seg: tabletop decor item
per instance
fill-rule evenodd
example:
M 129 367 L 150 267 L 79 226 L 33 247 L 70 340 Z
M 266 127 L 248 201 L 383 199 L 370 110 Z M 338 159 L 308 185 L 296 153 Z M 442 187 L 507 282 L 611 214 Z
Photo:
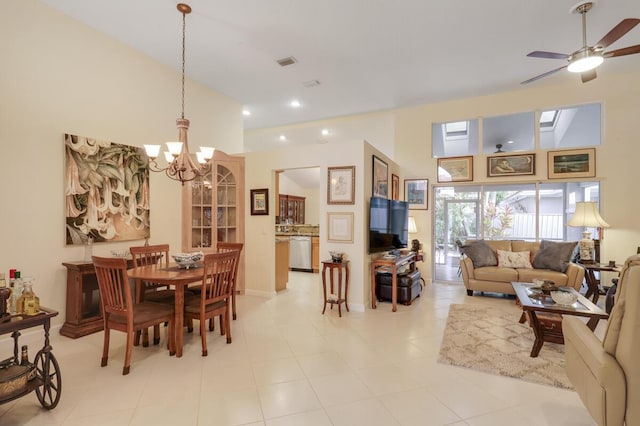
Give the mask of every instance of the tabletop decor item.
M 187 269 L 195 267 L 197 262 L 201 260 L 204 256 L 203 252 L 196 252 L 192 253 L 179 253 L 172 256 L 180 268 Z
M 343 252 L 331 251 L 330 252 L 331 258 L 333 262 L 338 263 L 342 262 L 343 260 L 344 254 Z
M 567 306 L 572 305 L 578 300 L 578 295 L 579 294 L 560 290 L 558 291 L 551 291 L 551 296 L 554 302 L 558 304 Z

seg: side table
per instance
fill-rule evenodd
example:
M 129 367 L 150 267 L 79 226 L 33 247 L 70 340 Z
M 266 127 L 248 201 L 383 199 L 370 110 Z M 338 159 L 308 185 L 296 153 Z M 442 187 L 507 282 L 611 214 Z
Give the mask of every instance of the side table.
M 344 303 L 347 311 L 349 311 L 348 302 L 349 280 L 349 260 L 344 260 L 341 262 L 334 262 L 329 260 L 327 261 L 322 261 L 322 277 L 324 304 L 322 314 L 324 314 L 328 303 L 330 304 L 332 309 L 334 304 L 338 305 L 339 318 L 341 315 L 341 304 Z M 329 271 L 330 294 L 332 297 L 328 297 L 327 289 L 326 276 L 326 271 Z M 337 300 L 333 296 L 335 295 L 334 290 L 337 285 Z M 343 285 L 343 274 L 345 278 L 344 283 L 344 295 L 342 291 Z M 334 283 L 334 278 L 337 274 L 337 283 Z
M 588 298 L 592 297 L 593 303 L 597 303 L 600 295 L 604 295 L 607 293 L 600 287 L 600 279 L 595 277 L 595 272 L 613 272 L 620 273 L 620 268 L 616 265 L 612 266 L 608 264 L 592 263 L 579 263 L 585 270 L 585 278 L 587 285 L 587 291 L 584 296 Z

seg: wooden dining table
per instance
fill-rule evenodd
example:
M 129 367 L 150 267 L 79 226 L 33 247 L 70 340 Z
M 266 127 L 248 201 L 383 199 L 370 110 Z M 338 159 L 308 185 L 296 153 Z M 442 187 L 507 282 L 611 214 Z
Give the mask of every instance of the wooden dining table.
M 202 281 L 204 272 L 204 269 L 200 261 L 196 266 L 188 269 L 181 268 L 175 264 L 168 267 L 162 267 L 155 265 L 137 267 L 128 270 L 128 277 L 132 279 L 171 286 L 175 289 L 175 333 L 176 357 L 181 357 L 183 353 L 184 331 L 184 300 L 185 290 L 189 284 Z

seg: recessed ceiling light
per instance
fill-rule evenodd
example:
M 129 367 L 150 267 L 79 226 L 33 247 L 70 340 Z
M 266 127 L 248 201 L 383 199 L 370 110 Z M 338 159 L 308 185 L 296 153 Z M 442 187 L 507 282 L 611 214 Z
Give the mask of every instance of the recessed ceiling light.
M 507 140 L 507 144 L 512 144 L 515 142 L 513 140 L 509 140 L 508 142 Z
M 301 103 L 296 99 L 295 99 L 291 101 L 290 104 L 291 107 L 297 108 L 301 106 Z
M 281 141 L 286 141 L 286 136 L 284 135 L 280 135 L 279 138 Z
M 329 133 L 328 129 L 322 129 L 321 133 L 324 137 L 325 136 L 329 135 Z
M 242 114 L 245 116 L 250 116 L 251 114 L 251 112 L 247 109 L 243 109 Z

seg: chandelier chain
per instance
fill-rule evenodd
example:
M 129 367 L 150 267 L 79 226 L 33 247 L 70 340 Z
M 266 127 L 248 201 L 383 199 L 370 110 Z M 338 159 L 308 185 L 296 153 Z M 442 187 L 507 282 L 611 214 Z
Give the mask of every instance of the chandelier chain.
M 185 87 L 185 41 L 186 29 L 185 31 L 186 25 L 186 13 L 183 11 L 182 16 L 183 23 L 182 24 L 182 65 L 181 88 L 181 118 L 184 119 Z

